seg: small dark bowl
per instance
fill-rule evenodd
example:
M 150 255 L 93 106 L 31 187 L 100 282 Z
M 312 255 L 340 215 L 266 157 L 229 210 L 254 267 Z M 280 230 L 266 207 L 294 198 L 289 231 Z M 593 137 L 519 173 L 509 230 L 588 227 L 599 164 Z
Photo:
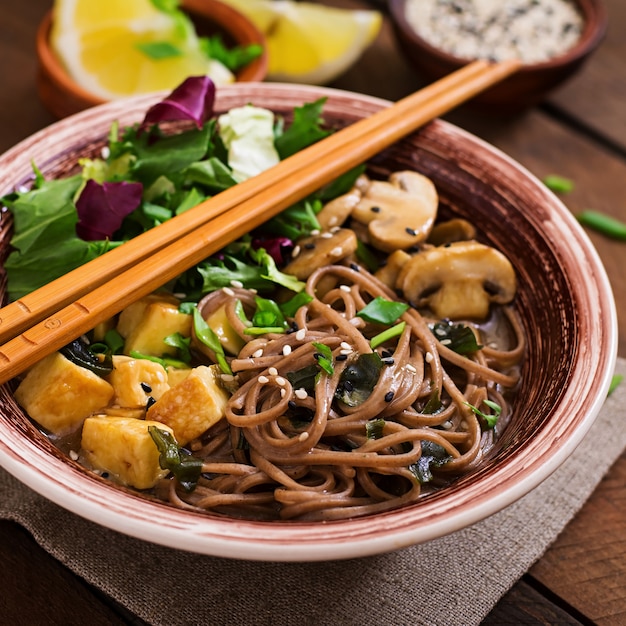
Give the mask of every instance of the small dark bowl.
M 263 47 L 263 54 L 237 72 L 235 76 L 236 82 L 251 82 L 262 81 L 267 75 L 268 59 L 264 36 L 248 18 L 230 6 L 216 0 L 182 0 L 181 6 L 189 15 L 193 21 L 199 35 L 221 34 L 227 46 L 259 44 Z M 53 15 L 50 10 L 44 17 L 38 28 L 36 44 L 39 65 L 37 83 L 39 97 L 49 111 L 57 118 L 62 118 L 96 105 L 104 103 L 104 99 L 82 87 L 71 77 L 55 54 L 50 44 L 50 33 Z
M 540 102 L 549 92 L 574 74 L 600 44 L 606 32 L 608 20 L 606 10 L 601 0 L 574 0 L 583 16 L 585 25 L 578 43 L 564 54 L 545 62 L 525 65 L 515 74 L 476 97 L 472 101 L 492 111 L 515 112 L 530 107 Z M 389 9 L 395 33 L 402 50 L 408 60 L 422 76 L 428 80 L 435 80 L 454 71 L 472 60 L 457 57 L 434 47 L 416 33 L 415 29 L 406 21 L 405 12 L 406 0 L 389 0 Z

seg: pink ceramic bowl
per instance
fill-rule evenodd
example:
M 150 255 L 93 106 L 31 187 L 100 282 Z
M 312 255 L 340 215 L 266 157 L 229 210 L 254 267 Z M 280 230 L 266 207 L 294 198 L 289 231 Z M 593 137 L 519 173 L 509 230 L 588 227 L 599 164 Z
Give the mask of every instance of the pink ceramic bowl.
M 612 293 L 602 265 L 587 237 L 563 204 L 526 170 L 496 149 L 446 122 L 436 121 L 382 153 L 372 162 L 379 172 L 413 166 L 433 179 L 441 196 L 442 213 L 467 217 L 480 226 L 479 239 L 505 250 L 517 272 L 519 288 L 516 302 L 528 337 L 528 347 L 519 397 L 512 420 L 492 454 L 472 473 L 461 478 L 448 487 L 405 508 L 351 520 L 324 523 L 243 521 L 178 510 L 118 487 L 89 472 L 60 452 L 25 416 L 13 400 L 11 384 L 0 388 L 0 464 L 24 483 L 60 505 L 95 522 L 139 538 L 172 547 L 217 556 L 259 560 L 286 561 L 341 559 L 369 555 L 425 542 L 473 524 L 514 502 L 544 480 L 567 458 L 586 433 L 604 402 L 616 359 L 617 328 Z M 97 154 L 114 119 L 125 125 L 141 120 L 146 109 L 157 98 L 150 96 L 99 106 L 59 122 L 23 142 L 0 158 L 0 195 L 29 180 L 33 160 L 46 175 L 66 174 L 78 156 Z M 390 104 L 384 100 L 323 88 L 287 85 L 241 83 L 219 90 L 218 111 L 251 102 L 286 114 L 302 102 L 328 96 L 324 118 L 336 127 L 344 125 Z M 10 223 L 4 218 L 2 236 L 5 247 Z

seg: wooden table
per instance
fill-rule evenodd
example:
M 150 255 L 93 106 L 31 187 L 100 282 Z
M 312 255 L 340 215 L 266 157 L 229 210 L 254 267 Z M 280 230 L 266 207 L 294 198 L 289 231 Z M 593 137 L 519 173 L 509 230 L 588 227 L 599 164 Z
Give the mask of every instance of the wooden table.
M 542 105 L 512 119 L 483 117 L 477 110 L 463 110 L 448 116 L 451 120 L 499 147 L 540 177 L 554 172 L 576 181 L 575 190 L 563 199 L 573 212 L 592 207 L 626 220 L 626 38 L 626 3 L 622 0 L 606 0 L 611 24 L 606 42 L 581 72 Z M 484 621 L 484 625 L 517 624 L 626 624 L 626 454 L 622 455 L 585 506 L 538 563 L 507 594 Z M 144 624 L 87 584 L 44 552 L 24 529 L 13 523 L 0 522 L 0 624 Z M 53 0 L 0 1 L 3 18 L 0 22 L 0 152 L 53 121 L 38 100 L 35 87 L 36 63 L 34 45 L 36 25 Z M 334 86 L 396 100 L 420 87 L 420 81 L 403 60 L 395 44 L 388 22 L 374 46 Z M 626 243 L 609 240 L 595 233 L 589 233 L 607 268 L 617 299 L 620 334 L 619 353 L 626 358 Z M 323 0 L 327 4 L 356 8 L 366 8 L 368 3 L 358 0 Z

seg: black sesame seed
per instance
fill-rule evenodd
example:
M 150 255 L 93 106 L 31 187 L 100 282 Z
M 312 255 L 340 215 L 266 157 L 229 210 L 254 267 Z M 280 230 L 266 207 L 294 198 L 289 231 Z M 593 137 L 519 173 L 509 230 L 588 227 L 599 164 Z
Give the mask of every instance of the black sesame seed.
M 290 409 L 294 409 L 297 408 L 297 405 L 295 401 L 291 400 L 288 401 L 288 406 Z
M 384 358 L 388 358 L 392 356 L 392 354 L 391 352 L 387 350 L 383 350 L 381 353 L 381 356 Z
M 347 380 L 343 383 L 345 391 L 350 392 L 354 390 L 354 386 L 352 382 L 348 380 Z
M 147 393 L 150 393 L 152 390 L 152 388 L 148 383 L 142 382 L 141 381 L 140 385 L 143 391 Z
M 314 353 L 313 356 L 314 359 L 317 360 L 318 360 L 324 356 L 320 353 Z
M 381 212 L 381 208 L 377 206 L 373 206 L 372 208 L 371 206 L 371 211 L 375 213 L 379 213 Z
M 335 357 L 336 362 L 337 361 L 343 361 L 347 360 L 348 356 L 347 354 L 340 354 Z
M 150 408 L 156 401 L 154 397 L 150 396 L 147 398 L 146 405 L 146 410 Z
M 311 242 L 309 243 L 304 244 L 304 248 L 309 250 L 313 250 L 315 248 L 315 244 Z
M 387 393 L 384 398 L 385 402 L 390 402 L 392 401 L 394 396 L 394 392 L 392 391 L 391 391 Z
M 392 357 L 382 358 L 382 363 L 386 365 L 393 365 L 394 363 L 394 358 Z
M 350 266 L 351 269 L 357 272 L 361 271 L 360 270 L 360 267 L 355 263 L 351 263 Z
M 408 234 L 412 236 L 416 236 L 416 230 L 415 230 L 411 228 L 407 227 L 405 230 Z

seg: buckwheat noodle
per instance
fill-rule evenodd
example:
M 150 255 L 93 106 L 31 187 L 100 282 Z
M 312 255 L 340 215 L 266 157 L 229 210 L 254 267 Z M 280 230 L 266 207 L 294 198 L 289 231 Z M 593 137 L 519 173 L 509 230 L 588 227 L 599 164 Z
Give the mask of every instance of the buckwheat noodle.
M 207 296 L 199 305 L 205 318 L 224 305 L 230 324 L 246 343 L 231 364 L 239 385 L 229 401 L 225 418 L 192 444 L 193 455 L 203 458 L 203 474 L 195 491 L 187 494 L 174 480 L 164 480 L 158 487 L 177 506 L 231 516 L 260 519 L 333 520 L 371 514 L 404 505 L 476 466 L 493 443 L 494 430 L 483 431 L 479 418 L 468 405 L 478 407 L 486 398 L 498 403 L 503 410 L 497 428 L 504 426 L 511 411 L 509 399 L 519 379 L 519 367 L 525 347 L 520 321 L 511 307 L 498 309 L 505 332 L 497 331 L 497 345 L 481 334 L 477 335 L 484 348 L 468 355 L 460 355 L 444 345 L 429 325 L 435 322 L 411 308 L 399 318 L 406 323 L 402 334 L 376 348 L 383 362 L 377 382 L 365 400 L 351 407 L 335 398 L 341 390 L 342 374 L 358 356 L 372 352 L 370 341 L 382 328 L 355 315 L 376 296 L 397 301 L 397 295 L 362 267 L 333 265 L 316 270 L 306 282 L 306 291 L 313 299 L 296 312 L 291 332 L 253 337 L 244 333 L 246 326 L 237 313 L 238 300 L 248 312 L 254 310 L 254 293 L 244 289 L 222 289 Z M 293 386 L 288 376 L 315 364 L 320 355 L 314 343 L 324 343 L 333 353 L 333 374 L 319 373 L 314 394 Z M 412 470 L 422 455 L 425 441 L 436 444 L 446 452 L 446 462 L 434 470 L 434 482 L 421 485 Z M 427 405 L 432 397 L 439 398 L 442 408 L 433 412 Z M 375 422 L 379 430 L 374 437 L 367 427 Z

